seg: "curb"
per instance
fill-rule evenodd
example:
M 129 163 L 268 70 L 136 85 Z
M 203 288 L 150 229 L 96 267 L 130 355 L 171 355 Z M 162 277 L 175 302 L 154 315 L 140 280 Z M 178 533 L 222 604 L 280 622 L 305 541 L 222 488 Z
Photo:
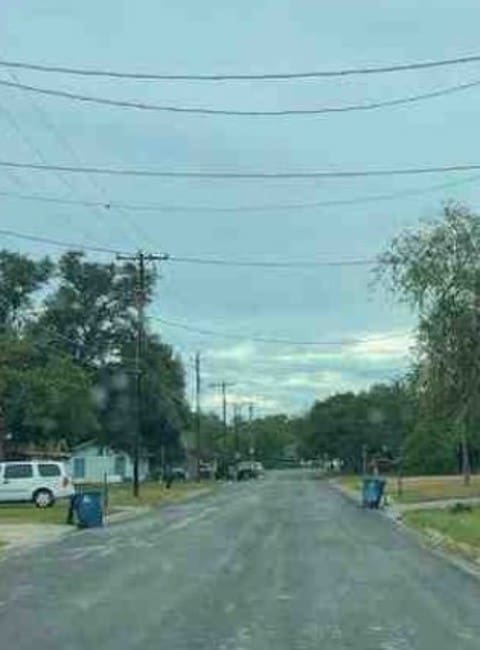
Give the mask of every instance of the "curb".
M 465 558 L 444 546 L 445 542 L 444 536 L 438 539 L 435 546 L 435 540 L 424 533 L 407 525 L 403 519 L 402 512 L 391 506 L 387 508 L 379 509 L 378 512 L 386 519 L 387 519 L 400 530 L 412 541 L 416 543 L 435 557 L 443 561 L 473 578 L 480 581 L 480 567 L 472 560 Z M 361 503 L 360 498 L 358 494 L 332 480 L 329 482 L 330 486 L 347 499 L 360 507 Z
M 420 531 L 405 524 L 401 516 L 393 521 L 400 530 L 409 538 L 435 557 L 442 560 L 457 569 L 480 581 L 480 568 L 474 561 L 464 557 L 446 547 L 446 538 L 440 534 L 437 540 Z
M 105 516 L 104 520 L 104 524 L 107 528 L 112 525 L 123 523 L 135 519 L 152 512 L 154 508 L 150 506 L 145 506 L 139 507 L 134 506 L 130 507 L 118 508 L 118 511 L 111 514 Z
M 347 499 L 360 507 L 361 505 L 361 500 L 359 495 L 357 491 L 353 491 L 347 488 L 339 483 L 333 479 L 329 479 L 328 482 L 329 486 L 333 488 L 334 490 Z

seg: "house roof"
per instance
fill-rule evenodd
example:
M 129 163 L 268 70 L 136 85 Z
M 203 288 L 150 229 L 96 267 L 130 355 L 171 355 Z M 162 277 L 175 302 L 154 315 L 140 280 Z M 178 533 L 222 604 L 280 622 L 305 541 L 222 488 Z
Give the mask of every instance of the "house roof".
M 100 447 L 108 450 L 113 453 L 124 454 L 131 457 L 131 453 L 124 450 L 117 450 L 110 445 L 103 444 L 98 441 L 94 439 L 89 439 L 73 447 L 72 448 L 70 453 L 73 454 L 80 451 L 87 449 L 91 447 Z M 152 455 L 144 451 L 140 451 L 140 458 L 144 459 Z
M 90 439 L 72 447 L 71 451 L 73 452 L 82 450 L 92 446 L 99 446 L 99 443 L 93 439 Z

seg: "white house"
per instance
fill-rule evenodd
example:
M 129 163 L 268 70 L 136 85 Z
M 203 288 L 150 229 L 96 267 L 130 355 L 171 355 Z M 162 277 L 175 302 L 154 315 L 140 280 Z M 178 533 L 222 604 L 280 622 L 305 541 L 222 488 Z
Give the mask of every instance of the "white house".
M 116 451 L 109 447 L 101 445 L 94 441 L 87 441 L 73 448 L 71 455 L 66 464 L 68 472 L 75 482 L 96 483 L 104 481 L 105 475 L 110 483 L 133 479 L 133 461 L 131 456 L 124 452 Z M 139 466 L 139 480 L 145 480 L 149 473 L 149 461 L 147 456 L 141 456 Z

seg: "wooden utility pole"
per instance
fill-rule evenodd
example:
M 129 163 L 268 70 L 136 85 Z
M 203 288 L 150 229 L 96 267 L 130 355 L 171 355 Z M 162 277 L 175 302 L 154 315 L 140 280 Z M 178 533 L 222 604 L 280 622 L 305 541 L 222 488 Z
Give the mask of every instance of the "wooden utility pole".
M 210 384 L 210 387 L 215 388 L 220 388 L 222 397 L 222 412 L 223 434 L 223 462 L 225 466 L 225 472 L 226 470 L 227 444 L 228 431 L 227 420 L 227 389 L 235 384 L 223 381 L 220 383 L 216 383 Z
M 5 450 L 7 436 L 6 433 L 6 427 L 3 409 L 0 406 L 0 462 L 6 458 L 6 448 Z
M 253 427 L 253 417 L 254 407 L 253 402 L 250 402 L 248 406 L 249 420 L 249 444 L 250 446 L 249 451 L 249 455 L 254 458 L 255 452 L 254 438 Z
M 195 356 L 195 387 L 196 407 L 195 420 L 196 428 L 195 432 L 196 440 L 195 438 L 196 456 L 196 478 L 199 479 L 200 475 L 200 464 L 201 442 L 201 359 L 200 354 L 198 351 Z
M 233 413 L 234 435 L 235 461 L 237 461 L 239 456 L 239 429 L 241 417 L 241 405 L 236 402 L 233 406 Z
M 139 497 L 139 471 L 140 449 L 141 443 L 143 436 L 143 411 L 142 413 L 143 399 L 142 364 L 144 349 L 145 327 L 145 296 L 146 292 L 145 281 L 145 262 L 164 261 L 170 258 L 165 254 L 146 254 L 141 250 L 135 255 L 125 255 L 117 254 L 116 259 L 120 261 L 127 261 L 135 263 L 137 267 L 136 303 L 137 311 L 137 339 L 135 357 L 136 402 L 136 423 L 133 447 L 133 493 L 135 497 Z
M 367 473 L 367 447 L 364 443 L 362 446 L 362 473 L 364 477 Z

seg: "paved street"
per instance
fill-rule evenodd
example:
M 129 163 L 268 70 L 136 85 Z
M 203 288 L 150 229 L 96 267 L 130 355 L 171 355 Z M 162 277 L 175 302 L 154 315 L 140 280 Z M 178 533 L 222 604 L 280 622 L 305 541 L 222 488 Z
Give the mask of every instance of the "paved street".
M 273 473 L 264 482 L 224 486 L 218 494 L 183 505 L 170 506 L 155 516 L 103 530 L 81 532 L 41 550 L 10 558 L 0 565 L 0 642 L 2 648 L 60 650 L 99 648 L 103 650 L 161 649 L 250 650 L 342 649 L 369 650 L 477 650 L 480 642 L 480 584 L 417 546 L 378 513 L 364 512 L 324 485 L 298 472 Z

